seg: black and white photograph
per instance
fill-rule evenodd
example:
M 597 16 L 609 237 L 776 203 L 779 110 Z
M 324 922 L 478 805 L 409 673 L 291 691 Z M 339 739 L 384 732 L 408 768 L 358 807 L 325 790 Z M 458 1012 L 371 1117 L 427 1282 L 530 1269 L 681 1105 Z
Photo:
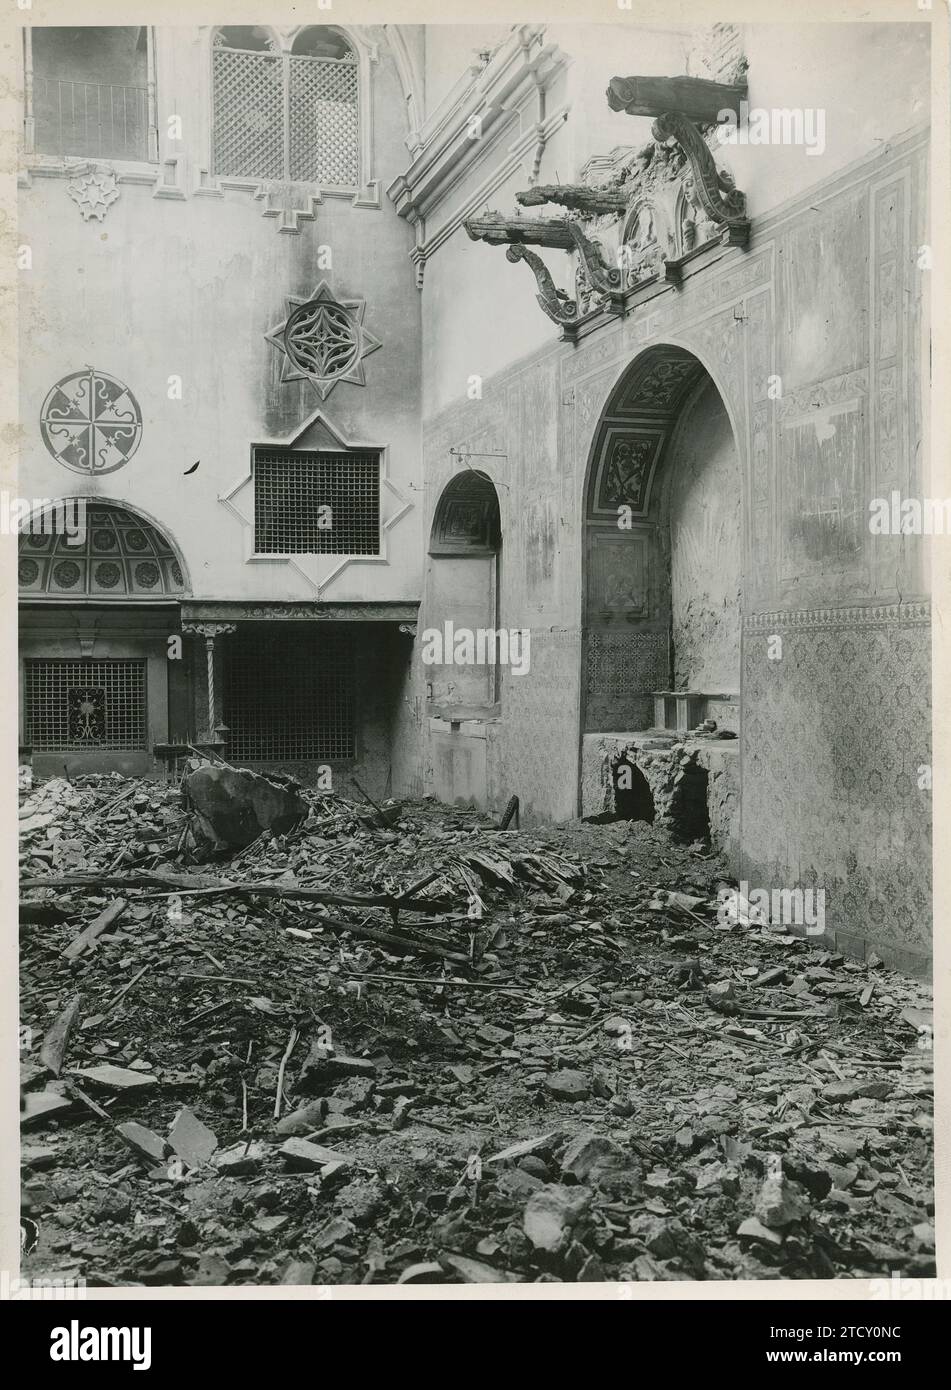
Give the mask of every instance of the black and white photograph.
M 8 920 L 18 916 L 20 1248 L 2 1296 L 25 1299 L 273 1291 L 304 1298 L 449 1296 L 455 1284 L 494 1301 L 588 1284 L 613 1301 L 672 1286 L 848 1285 L 847 1298 L 928 1299 L 937 1285 L 933 1098 L 933 810 L 942 738 L 932 737 L 934 575 L 951 576 L 947 441 L 933 430 L 932 333 L 941 329 L 948 244 L 935 230 L 947 189 L 933 172 L 934 70 L 947 62 L 947 8 L 917 0 L 827 10 L 601 0 L 521 14 L 511 1 L 428 11 L 384 0 L 225 1 L 206 8 L 24 1 L 9 22 L 17 199 L 6 229 L 17 315 L 0 525 L 18 572 L 5 588 L 11 700 L 18 697 L 16 802 L 10 786 Z M 67 1307 L 50 1358 L 91 1360 Z

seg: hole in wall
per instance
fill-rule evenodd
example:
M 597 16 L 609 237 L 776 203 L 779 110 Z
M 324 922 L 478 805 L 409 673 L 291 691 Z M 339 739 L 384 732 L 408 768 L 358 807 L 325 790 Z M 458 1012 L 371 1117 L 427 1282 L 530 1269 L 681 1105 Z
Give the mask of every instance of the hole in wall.
M 620 820 L 640 821 L 652 824 L 655 818 L 655 809 L 653 797 L 648 783 L 643 773 L 634 765 L 626 761 L 620 761 L 613 770 L 615 817 Z
M 708 804 L 708 772 L 695 763 L 688 763 L 683 769 L 683 774 L 676 786 L 671 801 L 669 815 L 671 831 L 675 839 L 688 843 L 700 841 L 710 843 L 710 824 Z

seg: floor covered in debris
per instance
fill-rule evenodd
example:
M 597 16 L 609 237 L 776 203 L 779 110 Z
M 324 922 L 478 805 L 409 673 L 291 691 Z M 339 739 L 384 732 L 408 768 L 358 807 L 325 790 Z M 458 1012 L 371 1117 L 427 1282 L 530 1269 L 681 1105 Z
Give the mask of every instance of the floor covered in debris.
M 717 920 L 717 858 L 638 822 L 497 831 L 486 817 L 421 801 L 377 812 L 337 797 L 306 792 L 311 814 L 297 830 L 197 860 L 182 844 L 185 815 L 178 788 L 105 776 L 44 782 L 21 796 L 21 987 L 24 1276 L 84 1279 L 91 1286 L 825 1278 L 934 1273 L 930 1004 L 927 988 L 874 964 L 856 964 L 795 936 Z

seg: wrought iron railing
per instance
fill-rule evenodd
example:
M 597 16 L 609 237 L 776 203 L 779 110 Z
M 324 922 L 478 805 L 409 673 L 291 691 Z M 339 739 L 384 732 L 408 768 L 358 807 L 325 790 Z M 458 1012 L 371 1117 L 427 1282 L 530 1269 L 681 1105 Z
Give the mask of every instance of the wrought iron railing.
M 133 160 L 148 160 L 148 90 L 144 87 L 57 80 L 33 76 L 33 110 L 35 125 L 35 145 L 37 152 L 65 156 L 83 156 Z

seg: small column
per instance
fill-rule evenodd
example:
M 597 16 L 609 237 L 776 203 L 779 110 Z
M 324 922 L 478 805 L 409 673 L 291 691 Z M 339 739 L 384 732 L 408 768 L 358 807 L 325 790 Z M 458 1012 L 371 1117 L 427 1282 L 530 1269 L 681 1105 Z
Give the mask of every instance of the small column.
M 221 636 L 232 634 L 236 631 L 236 624 L 217 621 L 183 623 L 183 631 L 192 634 L 204 637 L 205 645 L 207 693 L 206 720 L 207 742 L 215 744 L 218 740 L 217 729 L 221 721 L 218 716 L 218 708 L 215 681 L 215 639 Z

